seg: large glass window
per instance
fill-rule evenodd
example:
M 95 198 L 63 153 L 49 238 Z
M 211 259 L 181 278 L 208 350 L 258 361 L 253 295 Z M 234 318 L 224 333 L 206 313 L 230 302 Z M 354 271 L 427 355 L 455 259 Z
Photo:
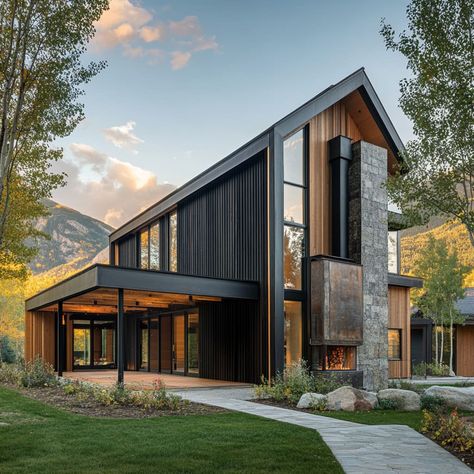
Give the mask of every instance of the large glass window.
M 74 362 L 74 366 L 91 366 L 90 336 L 90 328 L 75 327 L 73 331 L 73 340 Z
M 148 269 L 149 267 L 149 233 L 148 228 L 146 229 L 141 231 L 140 234 L 140 268 L 144 269 Z
M 283 156 L 284 164 L 284 232 L 283 240 L 284 258 L 284 289 L 297 290 L 302 290 L 302 259 L 305 255 L 305 243 L 306 221 L 305 204 L 307 188 L 306 184 L 305 161 L 305 148 L 304 144 L 305 130 L 300 130 L 285 140 Z
M 399 235 L 398 231 L 388 231 L 388 272 L 393 273 L 399 273 Z
M 178 268 L 177 243 L 177 212 L 175 211 L 169 214 L 169 271 L 177 272 Z
M 149 258 L 150 262 L 150 269 L 156 270 L 160 270 L 160 226 L 158 222 L 150 227 L 150 237 L 149 235 L 150 243 L 150 254 Z
M 199 374 L 199 313 L 188 313 L 188 326 L 187 330 L 188 346 L 188 373 L 193 374 Z
M 298 301 L 284 301 L 284 355 L 285 365 L 288 367 L 291 363 L 298 362 L 302 357 L 302 303 Z
M 401 360 L 401 329 L 388 329 L 388 356 L 389 360 Z
M 185 315 L 175 315 L 173 318 L 173 372 L 184 372 L 185 368 L 185 324 L 184 326 L 185 319 Z

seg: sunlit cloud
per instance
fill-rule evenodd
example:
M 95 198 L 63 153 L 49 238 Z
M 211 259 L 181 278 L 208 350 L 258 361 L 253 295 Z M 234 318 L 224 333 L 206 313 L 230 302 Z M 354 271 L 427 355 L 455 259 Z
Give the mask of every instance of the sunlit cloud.
M 181 69 L 187 65 L 195 53 L 206 51 L 217 50 L 219 46 L 215 36 L 209 36 L 205 34 L 197 16 L 187 16 L 179 20 L 166 20 L 159 18 L 152 12 L 131 0 L 111 0 L 109 8 L 96 23 L 96 35 L 92 42 L 92 48 L 99 51 L 116 48 L 121 48 L 123 55 L 131 59 L 146 58 L 151 65 L 160 62 L 167 58 L 173 70 Z
M 175 189 L 173 185 L 166 183 L 159 183 L 156 175 L 152 172 L 136 165 L 110 156 L 86 144 L 75 143 L 69 147 L 70 156 L 58 163 L 59 170 L 67 173 L 68 187 L 57 190 L 54 195 L 54 199 L 84 213 L 101 220 L 114 227 L 119 226 Z
M 132 121 L 130 121 L 125 124 L 120 126 L 114 126 L 103 130 L 105 138 L 118 148 L 124 148 L 136 152 L 135 147 L 144 141 L 138 137 L 133 133 L 136 123 Z

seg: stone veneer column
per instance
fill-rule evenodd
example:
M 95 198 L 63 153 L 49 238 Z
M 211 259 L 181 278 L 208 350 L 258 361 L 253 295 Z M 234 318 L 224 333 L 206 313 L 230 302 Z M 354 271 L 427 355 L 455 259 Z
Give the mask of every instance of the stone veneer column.
M 364 387 L 369 390 L 377 390 L 388 387 L 388 294 L 387 271 L 388 260 L 387 227 L 387 194 L 383 185 L 387 177 L 387 151 L 383 148 L 361 141 L 352 145 L 352 160 L 349 170 L 349 257 L 363 265 L 363 345 L 358 348 L 358 368 L 364 372 Z

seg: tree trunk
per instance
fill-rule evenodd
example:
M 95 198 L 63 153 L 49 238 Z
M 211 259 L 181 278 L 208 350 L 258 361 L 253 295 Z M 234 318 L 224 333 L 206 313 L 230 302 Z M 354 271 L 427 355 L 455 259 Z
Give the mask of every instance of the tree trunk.
M 444 348 L 444 326 L 442 323 L 441 328 L 441 337 L 440 348 L 440 352 L 439 365 L 441 365 L 443 364 Z
M 438 363 L 439 350 L 438 343 L 438 326 L 439 325 L 435 324 L 435 361 L 437 365 Z
M 450 354 L 449 363 L 450 375 L 454 374 L 453 369 L 453 317 L 452 310 L 450 310 Z

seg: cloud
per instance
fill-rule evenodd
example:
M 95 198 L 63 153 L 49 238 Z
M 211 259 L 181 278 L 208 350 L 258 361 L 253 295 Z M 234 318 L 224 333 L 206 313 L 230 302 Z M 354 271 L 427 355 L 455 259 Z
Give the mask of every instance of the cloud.
M 136 123 L 132 121 L 128 121 L 125 125 L 118 126 L 114 126 L 103 130 L 105 138 L 118 148 L 124 148 L 136 152 L 135 146 L 143 142 L 143 140 L 137 137 L 133 132 Z
M 181 68 L 185 67 L 191 58 L 191 53 L 189 52 L 175 51 L 171 53 L 171 66 L 173 70 L 181 69 Z
M 179 20 L 165 20 L 157 17 L 150 11 L 131 0 L 111 0 L 109 8 L 96 23 L 96 34 L 92 42 L 92 48 L 98 51 L 120 47 L 124 56 L 132 59 L 147 58 L 150 64 L 160 63 L 167 58 L 173 70 L 181 69 L 187 65 L 194 54 L 205 51 L 217 50 L 219 46 L 215 36 L 206 36 L 197 16 L 187 16 Z
M 159 183 L 156 175 L 150 171 L 107 155 L 86 144 L 72 144 L 70 147 L 71 157 L 58 163 L 59 171 L 64 171 L 68 174 L 67 186 L 55 192 L 53 198 L 79 211 L 103 221 L 116 228 L 175 189 L 174 185 Z M 88 170 L 94 170 L 94 175 L 88 174 Z

